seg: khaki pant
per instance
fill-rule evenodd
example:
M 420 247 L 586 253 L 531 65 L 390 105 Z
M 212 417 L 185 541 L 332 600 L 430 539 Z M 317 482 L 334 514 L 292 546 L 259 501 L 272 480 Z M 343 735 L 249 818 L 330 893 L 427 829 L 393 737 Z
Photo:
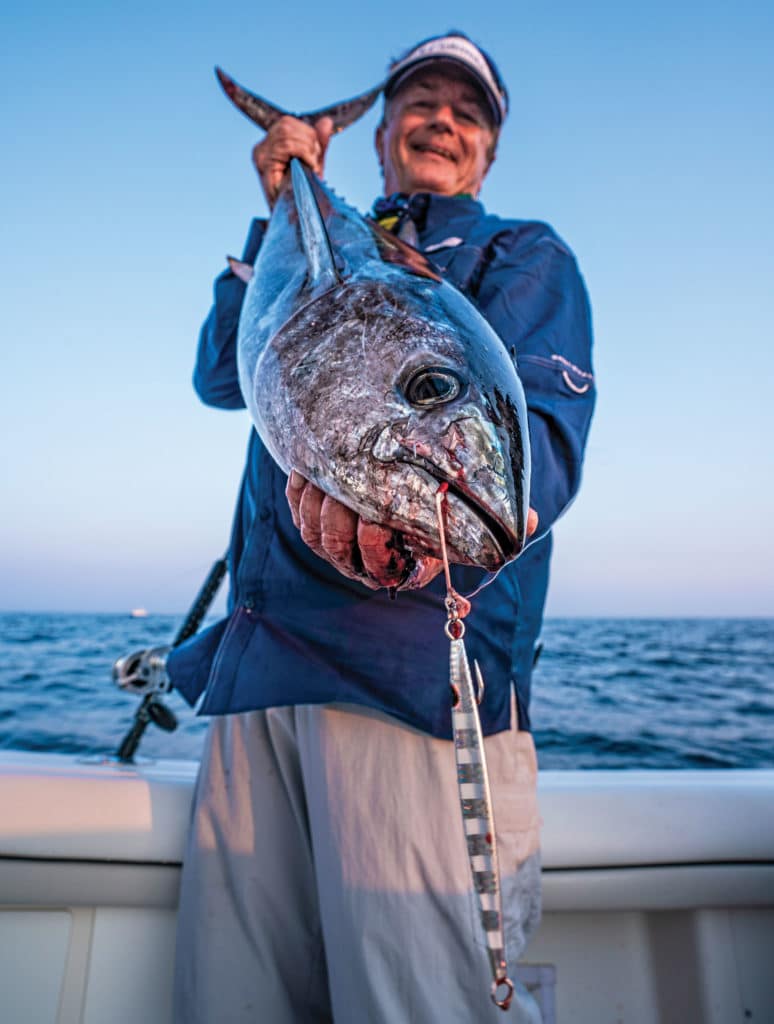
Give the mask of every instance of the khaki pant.
M 215 718 L 210 728 L 202 762 L 182 880 L 175 980 L 176 1024 L 316 1024 L 417 1024 L 540 1021 L 536 1006 L 520 986 L 507 1014 L 490 1001 L 491 978 L 468 862 L 459 805 L 453 745 L 403 725 L 385 715 L 349 705 L 286 707 Z M 510 974 L 540 916 L 536 760 L 531 735 L 517 732 L 513 730 L 486 739 L 501 870 Z

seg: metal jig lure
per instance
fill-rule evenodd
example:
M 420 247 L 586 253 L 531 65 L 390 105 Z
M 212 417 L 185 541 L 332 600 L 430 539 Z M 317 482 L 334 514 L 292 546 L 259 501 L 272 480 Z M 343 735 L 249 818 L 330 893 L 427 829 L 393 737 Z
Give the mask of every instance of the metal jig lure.
M 471 610 L 469 601 L 457 593 L 452 586 L 445 539 L 444 515 L 446 484 L 442 484 L 436 495 L 436 507 L 447 590 L 445 602 L 448 617 L 444 628 L 451 645 L 450 656 L 450 684 L 452 692 L 452 725 L 462 819 L 473 883 L 476 890 L 493 980 L 491 994 L 494 1004 L 506 1011 L 512 1002 L 514 986 L 507 973 L 495 824 L 478 705 L 483 697 L 484 685 L 478 663 L 473 661 L 477 685 L 475 690 L 463 638 L 465 629 L 462 619 Z

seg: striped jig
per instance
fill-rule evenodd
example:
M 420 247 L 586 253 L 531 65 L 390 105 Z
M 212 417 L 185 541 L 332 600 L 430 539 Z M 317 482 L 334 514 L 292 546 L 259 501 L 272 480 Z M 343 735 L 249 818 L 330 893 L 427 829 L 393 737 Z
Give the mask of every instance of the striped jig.
M 444 516 L 445 488 L 442 484 L 436 495 L 436 508 L 447 589 L 445 604 L 448 616 L 444 631 L 450 640 L 450 685 L 452 692 L 452 726 L 462 820 L 473 884 L 476 891 L 492 976 L 491 998 L 500 1009 L 507 1010 L 512 1002 L 514 986 L 507 973 L 499 870 L 494 815 L 478 706 L 483 696 L 484 684 L 478 663 L 473 661 L 477 685 L 475 690 L 463 638 L 465 629 L 462 619 L 470 610 L 470 603 L 452 588 L 445 542 Z

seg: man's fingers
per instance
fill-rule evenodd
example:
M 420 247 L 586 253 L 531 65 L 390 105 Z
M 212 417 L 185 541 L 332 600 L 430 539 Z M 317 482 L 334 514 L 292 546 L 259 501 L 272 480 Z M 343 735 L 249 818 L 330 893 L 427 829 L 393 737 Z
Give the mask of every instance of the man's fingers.
M 381 587 L 399 586 L 406 575 L 407 559 L 396 539 L 396 534 L 393 530 L 361 519 L 358 524 L 357 541 L 365 572 Z
M 291 470 L 286 487 L 286 494 L 294 523 L 299 530 L 303 540 L 315 553 L 333 565 L 348 578 L 356 579 L 373 590 L 380 585 L 365 577 L 356 561 L 355 549 L 357 541 L 358 516 L 339 502 L 328 496 L 296 471 Z
M 321 158 L 323 151 L 323 142 L 314 129 L 296 118 L 284 116 L 272 125 L 264 139 L 257 145 L 259 167 L 276 162 L 287 164 L 294 155 L 311 165 Z
M 324 161 L 328 145 L 333 134 L 333 120 L 329 117 L 324 117 L 315 124 L 314 129 L 317 136 L 320 147 L 320 155 L 318 165 L 314 167 L 318 175 L 322 176 L 324 171 Z
M 397 531 L 363 520 L 353 511 L 323 492 L 293 469 L 287 480 L 286 493 L 293 520 L 307 546 L 349 578 L 358 580 L 371 589 L 383 587 L 402 587 L 406 589 L 419 589 L 431 581 L 442 569 L 442 561 L 424 555 L 414 562 Z
M 535 532 L 537 528 L 539 519 L 537 512 L 532 508 L 530 506 L 528 513 L 526 532 L 527 538 L 531 537 Z
M 323 126 L 320 132 L 296 118 L 284 116 L 272 125 L 264 139 L 253 148 L 252 159 L 261 180 L 263 189 L 270 206 L 274 204 L 291 159 L 296 157 L 321 173 L 324 160 L 324 153 L 332 131 L 332 121 L 326 117 L 317 127 Z
M 311 483 L 307 482 L 302 492 L 299 505 L 300 533 L 305 543 L 316 553 L 325 559 L 325 553 L 322 545 L 321 528 L 321 510 L 324 498 L 324 493 Z
M 301 525 L 300 510 L 300 502 L 303 491 L 307 483 L 306 479 L 294 470 L 291 470 L 286 487 L 285 493 L 289 504 L 293 521 L 296 528 L 300 530 Z
M 347 577 L 357 579 L 361 578 L 355 565 L 355 549 L 357 537 L 357 514 L 336 500 L 326 495 L 322 503 L 320 521 L 322 547 L 328 560 Z

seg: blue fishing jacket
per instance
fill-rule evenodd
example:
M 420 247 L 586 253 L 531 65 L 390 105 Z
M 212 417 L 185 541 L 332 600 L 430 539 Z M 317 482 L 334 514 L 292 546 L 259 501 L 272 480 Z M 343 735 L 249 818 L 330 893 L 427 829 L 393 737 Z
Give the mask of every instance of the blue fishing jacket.
M 395 599 L 346 578 L 307 548 L 293 522 L 285 495 L 286 479 L 252 429 L 228 552 L 231 584 L 227 617 L 172 651 L 167 664 L 172 683 L 201 714 L 222 714 L 281 705 L 350 702 L 380 709 L 434 736 L 451 738 L 443 575 L 419 591 L 399 592 Z M 528 705 L 535 645 L 542 623 L 552 542 L 550 528 L 576 494 L 595 397 L 591 363 L 591 325 L 588 298 L 572 252 L 546 223 L 498 219 L 472 198 L 422 195 L 392 199 L 395 213 L 414 218 L 420 246 L 449 279 L 475 303 L 514 356 L 527 398 L 532 459 L 531 504 L 539 516 L 538 532 L 527 550 L 476 597 L 466 624 L 466 647 L 481 667 L 487 688 L 479 711 L 486 735 L 511 727 L 511 691 L 515 688 L 520 729 L 529 729 Z M 215 279 L 215 302 L 202 329 L 194 375 L 195 388 L 204 403 L 229 410 L 245 408 L 237 375 L 236 338 L 245 285 L 228 270 Z M 468 594 L 484 579 L 483 571 L 455 565 L 451 575 L 457 591 Z M 242 259 L 254 263 L 267 222 L 253 221 Z M 390 201 L 380 200 L 381 212 L 389 212 Z

